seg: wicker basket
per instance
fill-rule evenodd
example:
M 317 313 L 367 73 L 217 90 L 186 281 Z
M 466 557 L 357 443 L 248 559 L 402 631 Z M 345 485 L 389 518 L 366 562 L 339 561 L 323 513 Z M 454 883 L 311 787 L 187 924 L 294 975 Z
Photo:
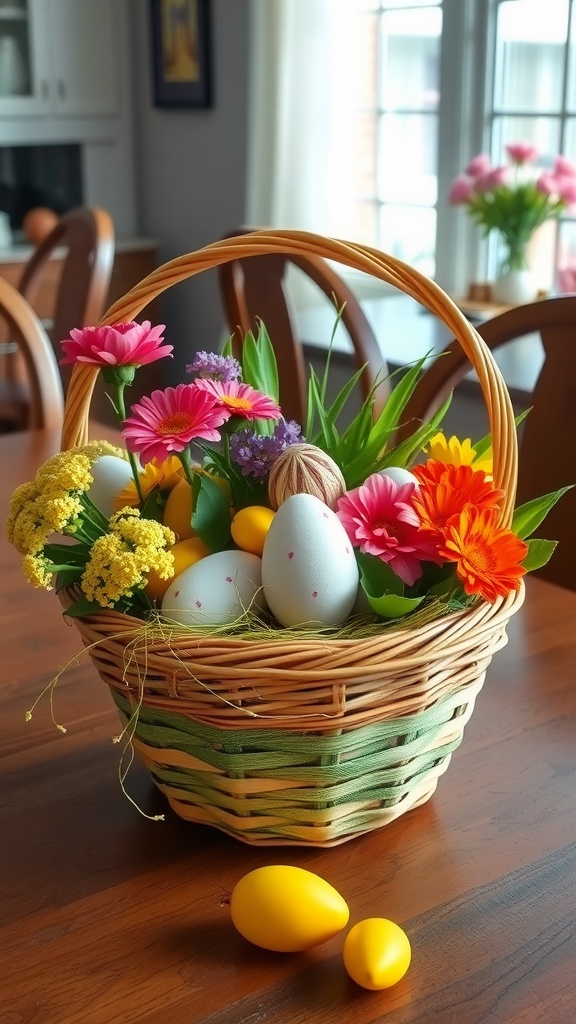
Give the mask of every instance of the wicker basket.
M 462 737 L 493 653 L 506 643 L 505 624 L 523 600 L 523 588 L 508 597 L 442 617 L 418 628 L 402 627 L 365 639 L 282 639 L 282 631 L 267 641 L 166 632 L 159 640 L 157 630 L 148 637 L 141 621 L 114 611 L 74 620 L 102 679 L 109 686 L 124 722 L 133 716 L 133 747 L 174 810 L 184 819 L 212 825 L 250 844 L 332 846 L 386 824 L 430 798 Z M 319 255 L 371 274 L 412 296 L 445 323 L 461 344 L 478 374 L 492 429 L 495 485 L 507 492 L 499 516 L 503 526 L 511 523 L 517 472 L 516 430 L 508 392 L 488 348 L 460 311 L 438 286 L 408 266 L 376 250 L 298 231 L 260 231 L 214 243 L 170 262 L 153 272 L 110 308 L 101 323 L 132 321 L 153 298 L 175 283 L 234 258 L 276 252 Z M 67 449 L 86 442 L 90 399 L 98 370 L 84 364 L 74 367 L 67 399 L 62 448 Z M 62 593 L 64 605 L 72 597 Z

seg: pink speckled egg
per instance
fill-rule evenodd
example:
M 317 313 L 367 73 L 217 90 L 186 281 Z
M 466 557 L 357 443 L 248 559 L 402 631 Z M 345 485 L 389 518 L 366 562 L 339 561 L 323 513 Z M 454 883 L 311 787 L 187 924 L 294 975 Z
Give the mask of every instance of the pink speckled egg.
M 359 573 L 352 545 L 336 514 L 320 499 L 310 494 L 294 494 L 283 501 L 275 515 L 267 534 L 262 557 L 262 582 L 267 603 L 274 616 L 284 626 L 334 626 L 340 624 L 349 616 L 356 600 L 359 578 Z
M 261 586 L 261 559 L 255 555 L 239 550 L 225 550 L 208 555 L 191 565 L 173 579 L 162 600 L 162 614 L 166 618 L 184 625 L 212 625 L 229 624 L 239 619 L 248 608 L 256 609 L 265 607 Z

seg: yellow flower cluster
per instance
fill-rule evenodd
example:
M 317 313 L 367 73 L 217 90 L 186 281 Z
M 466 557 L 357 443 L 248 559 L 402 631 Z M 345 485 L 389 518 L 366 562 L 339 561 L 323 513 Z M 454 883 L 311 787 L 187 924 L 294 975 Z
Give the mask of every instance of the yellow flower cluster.
M 33 481 L 25 483 L 16 488 L 10 500 L 10 512 L 6 527 L 7 538 L 24 557 L 23 569 L 27 579 L 35 586 L 51 589 L 50 562 L 42 552 L 44 545 L 53 534 L 73 534 L 76 529 L 76 521 L 82 510 L 82 494 L 88 490 L 93 480 L 90 469 L 95 460 L 105 454 L 121 455 L 121 450 L 105 441 L 95 441 L 68 452 L 61 452 L 50 459 L 39 468 Z
M 162 579 L 170 579 L 174 573 L 174 561 L 172 553 L 167 549 L 175 543 L 175 535 L 171 530 L 155 521 L 141 518 L 139 510 L 125 507 L 110 518 L 110 533 L 98 538 L 92 546 L 90 556 L 81 579 L 81 588 L 88 600 L 95 601 L 103 607 L 112 608 L 121 597 L 132 597 L 134 589 L 139 589 L 146 585 L 146 573 L 155 570 Z

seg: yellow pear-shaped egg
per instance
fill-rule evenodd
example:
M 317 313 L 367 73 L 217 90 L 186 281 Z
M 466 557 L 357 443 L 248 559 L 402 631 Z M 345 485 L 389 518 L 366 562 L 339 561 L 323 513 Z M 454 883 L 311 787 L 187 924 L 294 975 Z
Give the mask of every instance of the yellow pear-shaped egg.
M 280 865 L 272 865 L 256 869 L 241 878 L 232 892 L 230 907 L 233 924 L 243 937 L 256 945 L 269 950 L 281 952 L 294 952 L 304 950 L 328 941 L 345 927 L 349 918 L 349 908 L 340 893 L 320 876 L 299 867 Z
M 239 510 L 234 516 L 231 523 L 231 535 L 236 545 L 241 549 L 260 556 L 262 554 L 267 533 L 275 513 L 272 509 L 264 506 L 248 506 Z
M 191 518 L 193 510 L 193 498 L 191 488 L 187 480 L 181 479 L 169 493 L 164 510 L 163 523 L 173 531 L 179 542 L 194 537 L 195 533 L 191 525 Z
M 370 918 L 358 922 L 347 935 L 343 947 L 343 963 L 350 977 L 359 985 L 370 990 L 378 990 L 392 987 L 406 974 L 411 961 L 411 946 L 406 934 L 395 922 L 382 918 Z
M 147 595 L 154 599 L 161 599 L 174 578 L 181 574 L 185 569 L 212 552 L 199 537 L 192 537 L 174 544 L 170 550 L 174 560 L 174 572 L 172 577 L 168 579 L 162 579 L 154 569 L 148 573 L 148 581 L 145 588 Z

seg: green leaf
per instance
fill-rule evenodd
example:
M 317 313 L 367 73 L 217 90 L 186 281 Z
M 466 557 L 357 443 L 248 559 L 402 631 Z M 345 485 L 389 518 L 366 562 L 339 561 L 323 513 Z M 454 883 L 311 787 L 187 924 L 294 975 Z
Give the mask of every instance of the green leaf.
M 394 619 L 402 617 L 415 610 L 423 601 L 424 597 L 409 598 L 386 594 L 378 598 L 373 597 L 367 593 L 367 599 L 372 609 L 383 618 Z
M 310 374 L 310 392 L 314 408 L 318 416 L 320 424 L 320 435 L 317 443 L 334 459 L 338 451 L 339 439 L 339 434 L 333 422 L 331 421 L 324 408 L 320 396 L 320 385 L 315 372 L 311 367 Z
M 141 510 L 141 517 L 161 523 L 162 524 L 164 508 L 166 503 L 161 494 L 159 487 L 154 487 L 145 500 Z
M 58 593 L 63 589 L 79 581 L 82 575 L 84 568 L 82 565 L 82 567 L 60 570 L 57 574 L 55 580 L 55 592 Z
M 528 552 L 522 563 L 527 572 L 533 571 L 547 564 L 559 542 L 534 538 L 527 541 L 528 547 Z
M 358 552 L 357 559 L 360 568 L 361 584 L 371 608 L 380 616 L 386 618 L 399 618 L 413 611 L 424 600 L 424 596 L 416 597 L 404 597 L 404 585 L 398 576 L 391 570 L 389 565 L 377 557 Z
M 530 501 L 515 509 L 511 528 L 520 539 L 527 539 L 541 523 L 552 508 L 565 493 L 572 489 L 574 485 L 569 485 Z
M 194 508 L 191 521 L 192 527 L 211 551 L 218 551 L 223 549 L 230 540 L 230 506 L 228 498 L 221 487 L 208 474 L 195 474 L 193 482 Z
M 275 402 L 279 402 L 279 385 L 277 364 L 273 347 L 266 328 L 263 322 L 259 320 L 257 338 L 250 330 L 245 336 L 242 348 L 242 366 L 244 382 L 272 398 Z
M 102 605 L 84 598 L 80 598 L 69 606 L 63 613 L 65 616 L 72 617 L 81 617 L 100 613 L 105 610 Z

